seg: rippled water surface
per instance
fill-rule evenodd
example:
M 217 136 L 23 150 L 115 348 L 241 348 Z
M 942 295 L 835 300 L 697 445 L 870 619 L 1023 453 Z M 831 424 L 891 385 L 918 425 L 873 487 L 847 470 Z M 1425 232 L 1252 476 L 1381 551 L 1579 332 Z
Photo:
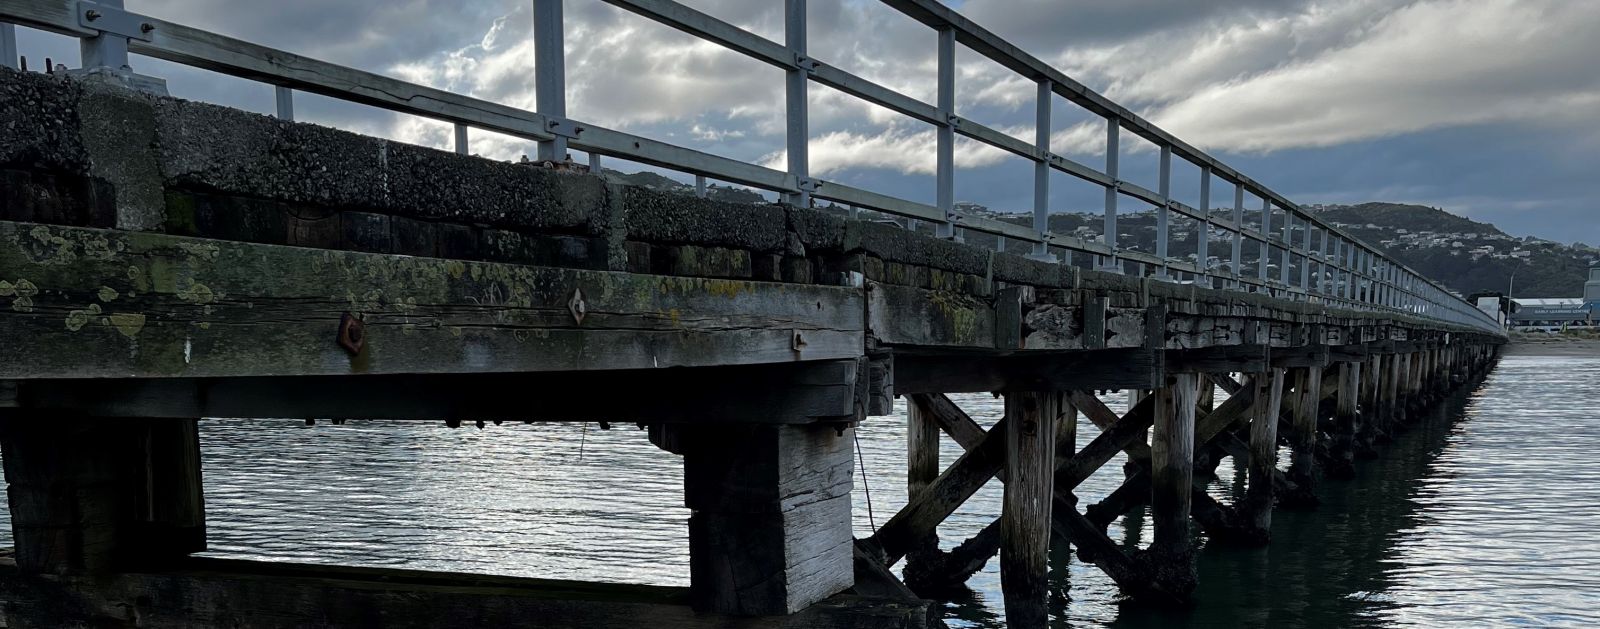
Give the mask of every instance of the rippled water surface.
M 1600 377 L 1600 358 L 1508 357 L 1479 389 L 1401 436 L 1378 461 L 1362 462 L 1357 480 L 1322 485 L 1323 508 L 1303 513 L 1277 512 L 1271 546 L 1260 550 L 1208 547 L 1201 552 L 1199 605 L 1184 611 L 1153 612 L 1120 603 L 1116 588 L 1099 570 L 1059 551 L 1051 560 L 1057 622 L 1063 626 L 1452 626 L 1600 624 Z M 566 425 L 508 425 L 450 430 L 437 423 L 365 422 L 307 427 L 290 421 L 207 420 L 201 424 L 211 555 L 671 585 L 688 584 L 687 511 L 681 504 L 681 461 L 651 445 L 641 431 Z M 858 432 L 866 474 L 856 478 L 855 527 L 863 537 L 904 503 L 904 416 L 871 419 Z M 972 595 L 945 605 L 952 626 L 1002 627 L 997 560 L 971 580 Z M 977 532 L 999 513 L 1001 486 L 988 485 L 940 529 L 947 548 Z M 1111 537 L 1130 546 L 1148 543 L 1148 526 L 1137 512 L 1112 524 Z M 1081 505 L 1100 499 L 1122 479 L 1115 461 L 1080 488 Z M 1002 406 L 990 396 L 954 396 L 985 426 L 997 419 Z M 1242 482 L 1226 461 L 1211 492 L 1227 502 Z M 944 462 L 955 460 L 960 448 L 945 440 Z

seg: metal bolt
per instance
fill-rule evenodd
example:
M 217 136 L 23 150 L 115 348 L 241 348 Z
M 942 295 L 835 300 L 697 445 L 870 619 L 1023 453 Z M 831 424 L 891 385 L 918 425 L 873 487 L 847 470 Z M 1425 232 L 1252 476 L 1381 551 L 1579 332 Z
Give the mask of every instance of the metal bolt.
M 85 18 L 90 21 L 94 21 L 101 17 L 101 13 L 96 10 L 91 9 L 85 12 Z
M 141 24 L 140 28 L 141 32 L 145 33 L 149 33 L 156 29 L 153 24 L 147 22 Z
M 573 295 L 568 304 L 569 310 L 577 324 L 581 324 L 586 315 L 587 311 L 586 306 L 581 289 L 575 289 Z

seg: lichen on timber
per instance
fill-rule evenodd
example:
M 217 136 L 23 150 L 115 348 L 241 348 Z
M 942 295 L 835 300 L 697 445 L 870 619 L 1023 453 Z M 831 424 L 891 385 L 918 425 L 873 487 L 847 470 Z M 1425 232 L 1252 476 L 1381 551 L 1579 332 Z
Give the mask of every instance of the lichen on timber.
M 952 326 L 951 331 L 959 342 L 969 342 L 977 340 L 979 319 L 975 309 L 983 306 L 956 294 L 945 291 L 931 291 L 929 298 L 930 302 Z
M 85 309 L 71 310 L 66 317 L 65 324 L 67 330 L 76 332 L 81 329 L 86 325 L 95 317 L 102 313 L 99 304 L 90 303 Z
M 146 319 L 146 315 L 139 313 L 114 313 L 108 316 L 110 324 L 126 337 L 130 338 L 134 338 L 141 332 L 145 325 Z

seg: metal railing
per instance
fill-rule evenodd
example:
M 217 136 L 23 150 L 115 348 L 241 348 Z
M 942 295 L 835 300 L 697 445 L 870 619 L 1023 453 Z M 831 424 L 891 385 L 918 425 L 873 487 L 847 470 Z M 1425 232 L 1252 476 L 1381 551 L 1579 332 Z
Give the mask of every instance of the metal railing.
M 81 38 L 85 68 L 133 77 L 127 59 L 130 52 L 276 85 L 278 117 L 293 120 L 293 91 L 300 90 L 455 124 L 455 151 L 467 154 L 469 127 L 536 141 L 540 160 L 564 160 L 569 149 L 586 151 L 596 172 L 603 155 L 694 174 L 697 193 L 703 195 L 707 177 L 772 191 L 802 207 L 820 199 L 934 224 L 938 236 L 959 239 L 964 229 L 1031 244 L 1033 258 L 1070 261 L 1073 251 L 1091 256 L 1100 270 L 1145 274 L 1148 267 L 1158 279 L 1264 293 L 1285 299 L 1316 302 L 1349 309 L 1403 313 L 1500 332 L 1493 318 L 1420 274 L 1069 77 L 935 0 L 882 0 L 886 4 L 929 27 L 937 34 L 937 104 L 928 104 L 811 57 L 806 51 L 806 0 L 785 0 L 785 42 L 775 42 L 669 0 L 600 0 L 785 71 L 787 169 L 782 171 L 580 122 L 566 115 L 563 0 L 534 0 L 536 113 L 313 59 L 126 11 L 121 0 L 2 0 L 0 20 Z M 928 205 L 810 176 L 808 165 L 807 87 L 815 82 L 936 127 L 936 204 Z M 1035 181 L 1031 226 L 956 211 L 954 195 L 954 142 L 956 134 L 1031 161 Z M 1032 144 L 956 114 L 954 56 L 959 44 L 1037 83 L 1035 138 Z M 1100 243 L 1049 231 L 1049 177 L 1054 170 L 1104 188 L 1104 236 Z M 1056 95 L 1107 122 L 1103 171 L 1050 151 L 1051 105 Z M 1118 203 L 1123 196 L 1151 205 L 1156 212 L 1157 240 L 1154 255 L 1118 246 Z M 1122 134 L 1142 137 L 1160 150 L 1159 187 L 1153 191 L 1118 177 Z M 1200 168 L 1200 207 L 1192 207 L 1171 198 L 1171 175 L 1174 156 Z M 1169 255 L 1172 213 L 1194 221 L 1196 264 Z M 1232 248 L 1226 270 L 1209 266 L 1211 232 L 1225 233 Z M 1234 186 L 1232 213 L 1211 207 L 1213 179 Z M 9 23 L 0 28 L 6 62 L 15 68 L 14 38 Z M 1258 258 L 1254 275 L 1241 268 L 1246 241 L 1253 242 Z M 1268 277 L 1273 252 L 1279 253 L 1279 277 Z M 1247 195 L 1261 200 L 1259 210 L 1246 210 Z M 1247 211 L 1258 217 L 1259 230 L 1246 223 Z M 1282 220 L 1281 231 L 1272 229 L 1275 214 Z

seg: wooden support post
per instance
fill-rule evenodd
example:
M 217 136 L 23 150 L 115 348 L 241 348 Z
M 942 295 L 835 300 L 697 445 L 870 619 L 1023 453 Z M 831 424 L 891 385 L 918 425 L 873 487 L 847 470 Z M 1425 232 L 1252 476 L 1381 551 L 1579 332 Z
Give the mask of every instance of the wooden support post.
M 907 451 L 907 468 L 908 498 L 913 499 L 919 497 L 940 473 L 939 458 L 939 426 L 933 420 L 925 403 L 926 398 L 921 396 L 908 400 Z M 930 531 L 921 539 L 915 540 L 907 556 L 908 563 L 918 561 L 921 555 L 938 550 L 938 539 L 936 531 Z
M 1254 532 L 1263 543 L 1270 538 L 1271 514 L 1274 500 L 1273 479 L 1276 468 L 1277 431 L 1278 417 L 1285 374 L 1284 369 L 1273 369 L 1265 374 L 1258 374 L 1254 381 L 1256 388 L 1254 399 L 1255 405 L 1251 416 L 1248 471 L 1249 482 L 1244 507 L 1245 516 L 1254 528 Z
M 206 548 L 197 428 L 194 419 L 124 419 L 105 421 L 42 415 L 10 417 L 0 422 L 0 434 L 18 568 L 26 572 L 61 574 L 104 574 L 119 570 L 156 567 Z
M 1152 551 L 1161 560 L 1192 565 L 1189 521 L 1193 478 L 1192 467 L 1195 442 L 1195 424 L 1198 378 L 1196 374 L 1179 374 L 1168 377 L 1167 386 L 1156 391 L 1157 400 L 1152 442 L 1152 482 L 1151 509 L 1154 532 Z
M 1055 466 L 1056 426 L 1060 397 L 1057 393 L 1006 393 L 1004 410 L 1012 428 L 1007 434 L 1006 481 L 1002 522 L 1001 577 L 1007 623 L 1015 627 L 1045 627 L 1048 620 L 1048 594 L 1047 569 L 1053 497 L 1053 478 Z
M 1361 362 L 1344 362 L 1339 364 L 1339 387 L 1337 392 L 1331 462 L 1326 472 L 1332 477 L 1346 479 L 1353 477 L 1355 441 L 1360 428 L 1360 418 L 1357 411 L 1357 402 L 1361 385 Z
M 690 595 L 697 611 L 744 615 L 780 615 L 793 613 L 853 586 L 850 494 L 854 461 L 852 445 L 853 430 L 821 425 L 744 425 L 712 427 L 684 426 L 685 502 L 690 509 Z
M 1216 387 L 1210 376 L 1203 374 L 1198 374 L 1198 399 L 1197 404 L 1198 410 L 1205 413 L 1209 413 L 1215 410 L 1215 391 Z
M 1383 425 L 1383 433 L 1392 436 L 1397 430 L 1401 414 L 1398 404 L 1402 370 L 1400 354 L 1391 354 L 1385 357 L 1386 364 L 1384 370 L 1384 390 L 1381 398 Z
M 1293 410 L 1293 433 L 1291 438 L 1292 454 L 1288 477 L 1296 486 L 1296 494 L 1289 501 L 1298 506 L 1310 506 L 1317 503 L 1312 489 L 1315 475 L 1318 423 L 1322 397 L 1323 370 L 1319 365 L 1295 369 L 1295 397 L 1297 401 Z

